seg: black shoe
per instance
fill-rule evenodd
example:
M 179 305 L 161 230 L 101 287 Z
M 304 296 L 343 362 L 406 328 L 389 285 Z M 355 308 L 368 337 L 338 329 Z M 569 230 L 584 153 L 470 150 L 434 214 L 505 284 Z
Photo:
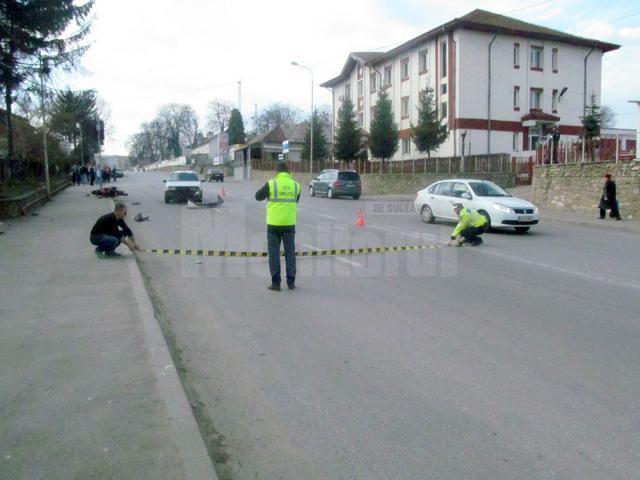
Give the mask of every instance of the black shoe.
M 288 284 L 288 289 L 291 290 L 295 289 L 296 287 L 295 288 L 295 283 L 288 283 L 287 286 Z
M 618 221 L 622 220 L 622 218 L 620 217 L 616 217 L 617 222 Z
M 605 217 L 597 217 L 601 220 L 605 220 Z
M 276 284 L 272 284 L 267 287 L 267 288 L 274 291 L 281 291 L 281 289 L 280 285 Z
M 119 253 L 114 251 L 108 251 L 103 254 L 107 257 L 119 257 L 123 256 Z

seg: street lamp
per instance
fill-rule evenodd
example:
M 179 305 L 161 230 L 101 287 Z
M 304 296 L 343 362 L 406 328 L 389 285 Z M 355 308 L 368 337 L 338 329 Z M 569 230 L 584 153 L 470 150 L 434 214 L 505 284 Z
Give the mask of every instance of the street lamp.
M 311 77 L 311 108 L 310 131 L 310 181 L 313 181 L 313 156 L 314 134 L 313 125 L 314 111 L 313 88 L 314 83 L 313 80 L 313 73 L 311 69 L 307 67 L 302 65 L 295 61 L 291 61 L 291 65 L 296 66 L 302 68 L 306 70 L 310 73 Z

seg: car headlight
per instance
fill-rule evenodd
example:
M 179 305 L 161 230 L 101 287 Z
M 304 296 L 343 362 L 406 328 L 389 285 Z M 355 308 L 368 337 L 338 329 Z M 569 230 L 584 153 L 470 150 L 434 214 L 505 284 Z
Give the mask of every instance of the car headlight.
M 539 212 L 539 210 L 537 206 L 534 206 L 533 211 L 534 214 L 538 214 Z
M 511 214 L 515 213 L 513 209 L 509 207 L 502 205 L 503 204 L 494 203 L 492 206 L 494 209 L 499 211 L 503 213 L 509 213 Z

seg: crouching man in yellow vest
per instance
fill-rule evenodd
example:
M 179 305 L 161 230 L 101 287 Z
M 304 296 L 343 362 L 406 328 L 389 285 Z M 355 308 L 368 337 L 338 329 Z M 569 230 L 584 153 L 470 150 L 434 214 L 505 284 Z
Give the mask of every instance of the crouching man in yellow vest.
M 452 233 L 448 245 L 462 246 L 463 243 L 474 246 L 477 246 L 483 243 L 480 235 L 485 232 L 487 222 L 485 217 L 476 211 L 465 207 L 460 203 L 454 203 L 453 208 L 459 219 L 458 223 Z
M 300 197 L 301 189 L 300 184 L 293 179 L 289 173 L 286 163 L 279 163 L 276 176 L 267 182 L 261 189 L 256 192 L 255 197 L 257 201 L 267 200 L 266 215 L 269 265 L 272 282 L 267 288 L 274 291 L 281 291 L 280 243 L 284 245 L 287 284 L 289 289 L 295 289 L 296 264 L 295 251 L 295 231 L 297 207 Z

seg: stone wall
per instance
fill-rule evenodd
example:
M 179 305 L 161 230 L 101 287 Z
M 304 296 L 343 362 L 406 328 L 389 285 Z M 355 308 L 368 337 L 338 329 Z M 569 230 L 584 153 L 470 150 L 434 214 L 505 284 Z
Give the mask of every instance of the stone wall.
M 533 178 L 533 201 L 537 206 L 574 211 L 592 216 L 597 215 L 599 201 L 601 197 L 604 180 L 603 175 L 607 172 L 611 173 L 617 187 L 617 197 L 623 218 L 640 218 L 640 162 L 631 162 L 617 163 L 581 163 L 535 166 Z
M 386 194 L 403 194 L 414 195 L 417 191 L 422 189 L 436 181 L 451 178 L 449 175 L 443 174 L 439 175 L 426 173 L 428 174 L 361 174 L 362 186 L 363 194 L 377 195 Z M 492 173 L 488 174 L 476 173 L 478 174 L 461 175 L 457 175 L 456 178 L 468 178 L 490 180 L 505 188 L 511 188 L 514 184 L 513 175 L 510 173 Z M 252 181 L 260 186 L 275 175 L 275 171 L 266 171 L 252 170 Z M 308 189 L 309 179 L 309 174 L 294 173 L 293 175 L 302 185 L 304 190 Z

